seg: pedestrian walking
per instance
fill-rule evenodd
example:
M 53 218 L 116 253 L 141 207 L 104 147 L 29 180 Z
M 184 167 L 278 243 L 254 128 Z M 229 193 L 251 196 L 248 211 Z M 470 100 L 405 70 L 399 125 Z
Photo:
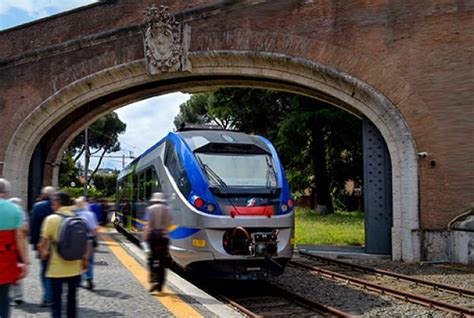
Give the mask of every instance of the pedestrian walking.
M 22 217 L 23 217 L 22 221 L 23 223 L 21 229 L 24 238 L 24 249 L 28 251 L 28 243 L 26 239 L 29 233 L 29 220 L 28 213 L 24 210 L 23 206 L 23 202 L 19 197 L 14 197 L 9 199 L 9 201 L 15 204 L 19 207 L 22 212 Z M 20 305 L 24 302 L 23 299 L 23 291 L 22 280 L 17 280 L 11 287 L 11 298 L 15 304 Z M 21 263 L 21 259 L 19 259 L 19 263 Z
M 73 318 L 77 316 L 77 289 L 82 271 L 87 270 L 90 248 L 87 239 L 87 235 L 88 229 L 85 221 L 74 214 L 70 196 L 65 192 L 59 191 L 52 198 L 52 205 L 54 212 L 45 219 L 41 231 L 41 237 L 39 245 L 40 254 L 43 259 L 50 258 L 46 275 L 51 280 L 52 300 L 51 310 L 53 318 L 61 318 L 62 296 L 63 284 L 67 284 L 67 318 Z
M 93 273 L 94 267 L 94 252 L 96 247 L 98 243 L 97 236 L 98 235 L 97 231 L 99 226 L 96 216 L 92 211 L 88 210 L 88 206 L 87 201 L 85 197 L 80 197 L 75 200 L 75 213 L 86 221 L 89 230 L 88 237 L 89 242 L 92 244 L 92 247 L 88 261 L 88 267 L 87 271 L 82 274 L 81 279 L 86 279 L 87 288 L 91 291 L 94 287 L 94 283 L 93 281 L 94 277 Z
M 92 198 L 90 203 L 88 207 L 88 209 L 94 213 L 95 214 L 98 221 L 98 223 L 102 225 L 102 220 L 103 216 L 102 205 L 99 203 L 97 198 Z
M 169 265 L 170 260 L 169 251 L 169 243 L 168 228 L 171 224 L 172 220 L 171 210 L 166 203 L 165 196 L 163 193 L 158 192 L 153 194 L 149 202 L 150 206 L 146 210 L 146 214 L 145 218 L 148 222 L 144 229 L 144 240 L 148 243 L 150 250 L 148 260 L 150 275 L 150 292 L 158 291 L 161 292 L 165 281 L 166 269 Z
M 109 205 L 107 198 L 100 198 L 99 202 L 100 202 L 101 207 L 102 211 L 102 223 L 101 225 L 105 227 L 106 226 L 108 225 L 109 219 L 110 208 Z
M 29 259 L 25 239 L 21 228 L 23 223 L 22 219 L 21 210 L 13 203 L 6 200 L 10 191 L 11 184 L 6 179 L 0 178 L 0 318 L 8 318 L 10 309 L 9 289 L 11 284 L 17 281 L 17 279 L 25 277 L 28 271 Z
M 37 257 L 40 263 L 40 280 L 43 290 L 41 305 L 43 307 L 49 306 L 52 300 L 51 284 L 49 279 L 45 275 L 49 259 L 42 259 L 39 254 L 38 249 L 38 245 L 40 238 L 41 227 L 45 218 L 53 213 L 51 202 L 51 197 L 57 190 L 51 186 L 46 186 L 41 191 L 41 200 L 34 204 L 30 216 L 30 243 L 35 251 L 37 251 Z

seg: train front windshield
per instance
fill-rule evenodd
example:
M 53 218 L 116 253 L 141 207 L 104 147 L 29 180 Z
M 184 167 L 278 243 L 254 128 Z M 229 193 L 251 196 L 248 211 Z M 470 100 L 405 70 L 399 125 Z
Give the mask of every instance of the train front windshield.
M 277 187 L 277 179 L 272 157 L 266 154 L 246 154 L 212 153 L 195 153 L 201 163 L 206 174 L 213 185 L 221 186 L 224 185 L 230 187 Z

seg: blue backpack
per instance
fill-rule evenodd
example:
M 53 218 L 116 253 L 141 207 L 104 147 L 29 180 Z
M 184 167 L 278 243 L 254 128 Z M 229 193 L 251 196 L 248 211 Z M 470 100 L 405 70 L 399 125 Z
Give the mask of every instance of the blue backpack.
M 58 252 L 61 257 L 66 260 L 78 260 L 82 259 L 86 251 L 88 242 L 88 228 L 84 219 L 77 216 L 72 216 L 56 213 L 64 218 L 59 230 L 58 239 L 56 243 Z

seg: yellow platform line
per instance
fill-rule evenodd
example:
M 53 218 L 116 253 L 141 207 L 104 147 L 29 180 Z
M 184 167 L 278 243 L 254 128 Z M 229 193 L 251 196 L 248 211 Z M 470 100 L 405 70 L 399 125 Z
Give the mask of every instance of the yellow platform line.
M 122 248 L 120 245 L 107 234 L 101 234 L 102 237 L 106 244 L 121 262 L 136 278 L 147 290 L 149 289 L 148 276 L 148 271 Z M 160 302 L 175 316 L 179 318 L 182 317 L 204 317 L 200 314 L 187 303 L 181 299 L 178 295 L 168 288 L 164 287 L 164 292 L 153 295 Z

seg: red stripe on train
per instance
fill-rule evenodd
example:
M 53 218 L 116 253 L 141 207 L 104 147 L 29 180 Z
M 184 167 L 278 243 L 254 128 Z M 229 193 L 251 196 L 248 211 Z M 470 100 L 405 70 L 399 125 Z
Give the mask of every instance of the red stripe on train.
M 230 212 L 231 217 L 240 216 L 266 216 L 271 217 L 273 214 L 273 206 L 262 206 L 244 207 L 241 206 L 237 207 L 233 207 L 231 211 Z

